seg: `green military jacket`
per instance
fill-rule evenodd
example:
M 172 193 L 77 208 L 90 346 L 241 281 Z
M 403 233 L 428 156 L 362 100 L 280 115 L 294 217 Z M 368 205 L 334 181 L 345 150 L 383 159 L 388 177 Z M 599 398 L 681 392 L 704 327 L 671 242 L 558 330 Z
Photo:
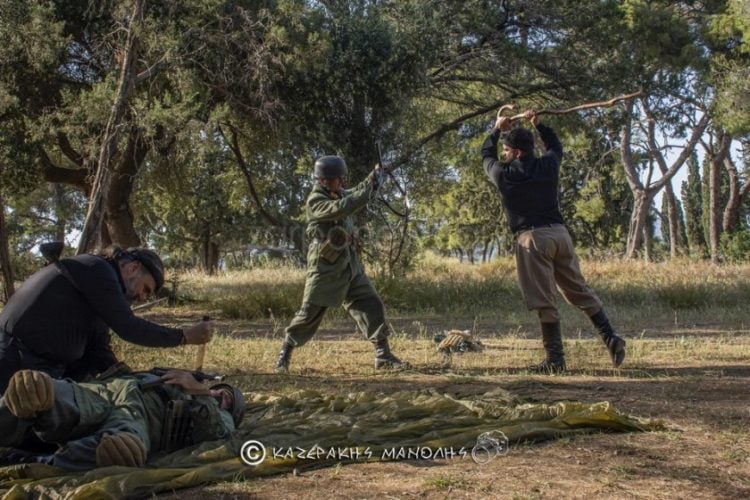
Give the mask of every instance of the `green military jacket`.
M 73 384 L 76 404 L 80 413 L 79 427 L 91 429 L 99 427 L 103 430 L 120 427 L 128 428 L 137 433 L 144 442 L 149 452 L 158 451 L 161 445 L 162 432 L 166 414 L 166 402 L 162 396 L 166 395 L 170 399 L 189 400 L 194 401 L 194 406 L 191 410 L 191 415 L 195 412 L 199 413 L 199 418 L 193 422 L 192 440 L 196 443 L 203 441 L 228 438 L 235 429 L 230 413 L 222 410 L 214 398 L 207 396 L 191 396 L 172 386 L 163 385 L 164 394 L 160 394 L 158 390 L 141 388 L 141 382 L 158 380 L 158 376 L 133 374 L 93 382 Z
M 351 190 L 342 190 L 334 194 L 319 184 L 315 186 L 306 201 L 307 233 L 309 245 L 307 257 L 307 275 L 303 301 L 326 307 L 335 307 L 341 305 L 348 291 L 350 282 L 356 277 L 364 272 L 354 245 L 348 244 L 332 263 L 321 256 L 321 248 L 332 231 L 343 229 L 348 235 L 353 236 L 356 229 L 353 215 L 365 207 L 373 195 L 373 173 Z

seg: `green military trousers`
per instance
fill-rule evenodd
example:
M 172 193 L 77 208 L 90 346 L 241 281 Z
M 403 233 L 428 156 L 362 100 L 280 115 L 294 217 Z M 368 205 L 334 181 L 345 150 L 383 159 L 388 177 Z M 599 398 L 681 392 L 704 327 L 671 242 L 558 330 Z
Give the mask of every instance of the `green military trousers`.
M 147 411 L 136 380 L 128 380 L 119 385 L 116 404 L 109 400 L 108 388 L 98 384 L 75 384 L 66 380 L 54 380 L 54 404 L 50 410 L 39 412 L 31 419 L 19 419 L 10 412 L 4 398 L 0 398 L 0 446 L 18 447 L 31 431 L 43 441 L 63 445 L 57 452 L 45 458 L 45 463 L 71 470 L 86 470 L 96 467 L 96 450 L 102 435 L 128 432 L 137 435 L 144 443 L 148 452 L 151 443 L 145 417 Z
M 360 272 L 350 281 L 348 290 L 342 305 L 355 320 L 360 331 L 372 342 L 389 337 L 389 330 L 385 320 L 385 311 L 383 303 L 369 279 L 364 273 Z M 285 341 L 295 347 L 304 345 L 314 336 L 328 307 L 319 305 L 309 301 L 305 301 L 285 331 L 286 335 Z

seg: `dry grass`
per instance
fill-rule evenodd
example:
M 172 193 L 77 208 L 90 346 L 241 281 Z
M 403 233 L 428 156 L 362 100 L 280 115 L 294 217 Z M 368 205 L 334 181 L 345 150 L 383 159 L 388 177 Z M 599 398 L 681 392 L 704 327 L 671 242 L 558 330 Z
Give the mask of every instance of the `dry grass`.
M 294 353 L 290 375 L 273 375 L 272 368 L 289 314 L 297 307 L 305 274 L 300 270 L 266 269 L 211 278 L 198 275 L 184 275 L 180 288 L 186 299 L 179 307 L 151 311 L 146 315 L 173 324 L 190 322 L 209 312 L 217 322 L 217 335 L 208 350 L 205 369 L 225 373 L 245 390 L 288 393 L 305 387 L 332 393 L 359 390 L 388 392 L 397 389 L 433 389 L 460 395 L 481 393 L 501 386 L 529 401 L 572 399 L 587 401 L 609 400 L 626 413 L 666 419 L 677 431 L 647 434 L 583 436 L 539 445 L 515 447 L 503 460 L 482 466 L 462 460 L 353 465 L 250 481 L 207 486 L 165 497 L 287 498 L 308 497 L 333 498 L 601 498 L 746 498 L 750 496 L 750 365 L 750 338 L 747 325 L 750 266 L 714 267 L 704 263 L 649 264 L 626 262 L 582 262 L 590 284 L 601 294 L 617 328 L 628 338 L 628 356 L 622 369 L 612 369 L 604 349 L 584 317 L 567 305 L 561 305 L 569 374 L 562 376 L 531 375 L 525 368 L 542 357 L 535 316 L 522 307 L 510 260 L 474 267 L 428 257 L 415 272 L 398 281 L 378 280 L 390 313 L 393 351 L 414 364 L 415 369 L 401 374 L 374 370 L 372 348 L 355 330 L 354 323 L 340 311 L 326 319 L 316 339 Z M 451 368 L 444 368 L 431 336 L 449 328 L 469 329 L 488 346 L 483 353 L 454 356 Z M 195 347 L 151 351 L 117 341 L 118 354 L 140 369 L 158 365 L 192 367 Z M 258 300 L 277 301 L 254 305 L 257 315 L 227 315 L 221 304 L 231 297 L 242 311 Z

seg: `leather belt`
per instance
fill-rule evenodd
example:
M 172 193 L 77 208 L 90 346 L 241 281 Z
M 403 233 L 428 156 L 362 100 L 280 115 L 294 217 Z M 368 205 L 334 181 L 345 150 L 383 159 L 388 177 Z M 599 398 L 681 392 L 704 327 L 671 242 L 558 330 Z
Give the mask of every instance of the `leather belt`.
M 559 223 L 553 223 L 549 224 L 545 224 L 527 225 L 522 226 L 515 230 L 513 234 L 516 235 L 526 231 L 544 228 L 550 228 L 554 227 L 563 226 L 563 224 Z

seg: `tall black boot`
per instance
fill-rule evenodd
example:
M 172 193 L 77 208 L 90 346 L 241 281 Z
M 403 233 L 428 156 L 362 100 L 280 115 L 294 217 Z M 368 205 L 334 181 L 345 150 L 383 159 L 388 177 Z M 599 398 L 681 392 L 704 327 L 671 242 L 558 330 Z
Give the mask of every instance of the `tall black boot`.
M 626 341 L 617 335 L 615 333 L 603 308 L 602 310 L 589 318 L 597 329 L 610 355 L 612 362 L 615 367 L 619 367 L 622 363 L 625 357 L 625 353 Z
M 377 340 L 375 343 L 375 368 L 378 369 L 386 368 L 395 369 L 410 369 L 410 364 L 401 360 L 391 353 L 387 337 Z
M 285 341 L 282 345 L 282 348 L 279 354 L 274 370 L 277 373 L 287 373 L 288 371 L 292 353 L 294 346 Z
M 1 447 L 0 450 L 0 467 L 4 467 L 17 464 L 36 463 L 45 463 L 50 464 L 52 461 L 52 454 L 42 455 L 21 449 Z
M 546 359 L 537 365 L 532 365 L 529 369 L 534 372 L 543 373 L 561 373 L 566 370 L 560 324 L 559 322 L 547 323 L 541 323 L 543 346 L 546 353 Z

